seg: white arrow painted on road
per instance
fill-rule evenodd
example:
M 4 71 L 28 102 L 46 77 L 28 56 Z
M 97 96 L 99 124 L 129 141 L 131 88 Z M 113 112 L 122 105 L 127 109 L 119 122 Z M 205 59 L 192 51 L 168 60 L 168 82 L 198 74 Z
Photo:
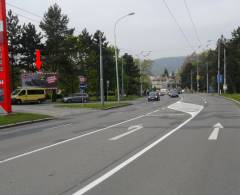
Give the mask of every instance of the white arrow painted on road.
M 219 132 L 219 130 L 224 128 L 221 123 L 218 123 L 214 125 L 213 128 L 214 128 L 208 139 L 209 140 L 217 140 Z
M 114 141 L 119 139 L 130 134 L 135 132 L 143 128 L 143 125 L 141 124 L 137 125 L 131 126 L 128 128 L 128 132 L 121 134 L 115 137 L 109 139 L 110 141 Z

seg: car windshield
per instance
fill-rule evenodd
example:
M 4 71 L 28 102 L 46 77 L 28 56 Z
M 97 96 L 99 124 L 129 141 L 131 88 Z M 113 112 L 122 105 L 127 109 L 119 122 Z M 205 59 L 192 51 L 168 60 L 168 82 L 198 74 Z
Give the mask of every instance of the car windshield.
M 17 89 L 13 91 L 12 94 L 12 95 L 16 95 L 22 90 Z
M 156 92 L 151 92 L 150 91 L 149 96 L 156 96 Z

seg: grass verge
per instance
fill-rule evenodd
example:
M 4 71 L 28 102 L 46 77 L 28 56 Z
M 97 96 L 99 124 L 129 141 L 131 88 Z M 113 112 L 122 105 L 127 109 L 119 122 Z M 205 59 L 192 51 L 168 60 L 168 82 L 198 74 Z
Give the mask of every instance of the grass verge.
M 40 119 L 49 118 L 50 116 L 38 114 L 28 113 L 11 113 L 13 114 L 4 115 L 0 115 L 0 126 L 5 125 L 14 124 L 27 121 L 31 121 Z
M 236 100 L 237 101 L 240 103 L 240 94 L 223 94 L 224 97 Z
M 57 107 L 68 108 L 79 109 L 84 108 L 99 109 L 103 109 L 101 110 L 107 109 L 116 108 L 130 105 L 130 103 L 126 102 L 119 102 L 121 103 L 115 102 L 106 102 L 102 107 L 101 103 L 84 103 L 86 104 L 80 103 L 71 103 L 67 104 L 69 103 L 54 105 Z
M 130 96 L 120 97 L 121 99 L 121 101 L 130 101 L 135 100 L 141 97 L 133 95 L 128 95 Z M 117 101 L 117 97 L 115 96 L 108 96 L 108 101 Z M 97 101 L 97 98 L 95 96 L 91 96 L 89 100 L 92 101 Z

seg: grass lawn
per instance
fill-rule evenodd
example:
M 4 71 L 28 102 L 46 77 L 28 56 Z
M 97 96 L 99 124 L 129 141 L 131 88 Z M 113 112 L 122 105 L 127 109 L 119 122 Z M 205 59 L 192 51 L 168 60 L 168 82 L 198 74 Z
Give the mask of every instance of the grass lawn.
M 230 98 L 236 100 L 240 102 L 240 94 L 223 94 L 224 97 Z
M 121 103 L 115 102 L 105 102 L 104 106 L 101 105 L 101 103 L 70 103 L 60 104 L 56 105 L 56 107 L 71 108 L 76 108 L 74 109 L 83 108 L 102 109 L 107 109 L 120 107 L 130 105 L 128 102 L 119 102 Z
M 135 100 L 141 97 L 133 95 L 132 95 L 128 95 L 130 96 L 120 97 L 121 101 L 128 101 Z M 108 101 L 117 101 L 117 97 L 115 96 L 108 96 Z M 90 97 L 90 101 L 97 101 L 97 98 L 95 96 L 91 96 L 93 97 Z
M 50 116 L 38 114 L 26 113 L 11 113 L 13 114 L 5 115 L 0 115 L 0 126 L 3 125 L 14 124 L 19 122 L 30 121 L 40 119 L 49 118 Z

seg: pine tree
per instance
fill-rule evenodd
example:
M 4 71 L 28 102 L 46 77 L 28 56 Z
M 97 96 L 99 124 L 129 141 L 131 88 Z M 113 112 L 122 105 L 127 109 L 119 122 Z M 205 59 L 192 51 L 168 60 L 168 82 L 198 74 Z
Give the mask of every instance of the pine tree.
M 29 23 L 28 25 L 24 24 L 21 31 L 22 33 L 20 41 L 21 45 L 20 52 L 21 50 L 21 55 L 20 59 L 21 67 L 22 67 L 27 71 L 34 71 L 35 69 L 35 64 L 34 66 L 35 60 L 35 53 L 36 49 L 40 49 L 43 48 L 43 44 L 42 46 L 41 41 L 42 38 L 41 33 L 37 33 L 35 26 L 33 24 Z
M 19 25 L 19 21 L 18 16 L 14 15 L 13 14 L 11 10 L 8 11 L 7 20 L 7 26 L 8 36 L 9 54 L 9 63 L 11 68 L 12 84 L 12 89 L 15 89 L 20 83 L 20 70 L 21 68 L 19 62 L 20 45 L 21 33 L 21 25 Z
M 61 8 L 56 4 L 52 5 L 54 6 L 49 7 L 48 11 L 44 14 L 44 17 L 40 24 L 40 28 L 43 30 L 46 40 L 44 53 L 46 58 L 46 63 L 49 68 L 48 68 L 50 71 L 57 72 L 59 71 L 59 64 L 61 63 L 62 59 L 62 55 L 65 51 L 64 47 L 63 46 L 65 38 L 69 36 L 73 35 L 74 29 L 72 29 L 68 28 L 69 19 L 67 15 L 62 14 Z

